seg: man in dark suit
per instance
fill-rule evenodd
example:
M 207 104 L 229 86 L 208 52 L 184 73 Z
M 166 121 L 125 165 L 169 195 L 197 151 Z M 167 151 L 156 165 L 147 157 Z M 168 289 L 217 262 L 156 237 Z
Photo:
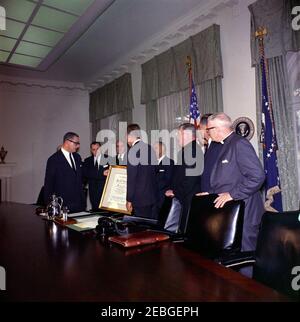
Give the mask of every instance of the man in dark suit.
M 157 203 L 158 195 L 156 177 L 156 170 L 157 162 L 155 153 L 151 146 L 145 143 L 141 139 L 139 124 L 130 124 L 127 128 L 127 140 L 130 147 L 127 156 L 127 196 L 126 198 L 127 202 L 126 206 L 128 211 L 133 211 L 134 216 L 156 219 L 158 215 L 157 210 Z
M 77 212 L 85 210 L 86 206 L 83 188 L 82 173 L 82 164 L 80 155 L 77 153 L 80 143 L 78 134 L 71 132 L 69 132 L 64 135 L 62 147 L 49 158 L 47 162 L 44 186 L 44 198 L 47 204 L 49 202 L 52 194 L 62 197 L 64 206 L 67 206 L 70 212 Z
M 265 176 L 264 171 L 254 149 L 249 141 L 233 132 L 231 119 L 225 113 L 218 113 L 209 117 L 207 129 L 213 141 L 218 142 L 222 144 L 222 148 L 214 165 L 210 175 L 210 189 L 209 193 L 215 193 L 219 195 L 215 201 L 215 208 L 223 207 L 225 203 L 231 200 L 244 200 L 245 207 L 242 243 L 242 250 L 247 251 L 255 251 L 259 225 L 264 211 L 264 207 L 261 195 L 259 191 L 265 180 Z M 249 275 L 246 271 L 244 275 Z
M 199 128 L 202 138 L 202 150 L 204 154 L 204 167 L 203 172 L 201 176 L 201 181 L 199 185 L 199 192 L 204 192 L 205 195 L 207 191 L 210 191 L 210 175 L 216 161 L 221 150 L 223 146 L 220 143 L 212 141 L 208 132 L 210 132 L 206 130 L 207 128 L 208 118 L 213 114 L 207 113 L 202 116 L 200 120 Z M 196 195 L 202 195 L 201 193 Z
M 196 141 L 196 130 L 194 125 L 189 123 L 184 123 L 178 127 L 178 142 L 181 147 L 181 149 L 178 154 L 176 166 L 174 166 L 173 177 L 170 189 L 166 191 L 165 195 L 168 197 L 175 197 L 180 203 L 182 207 L 182 215 L 180 226 L 184 228 L 185 227 L 187 213 L 191 202 L 192 196 L 198 191 L 201 174 L 203 170 L 203 153 L 200 146 Z
M 212 113 L 208 113 L 201 116 L 199 126 L 199 130 L 201 134 L 201 140 L 202 150 L 204 154 L 205 154 L 209 147 L 211 143 L 211 139 L 207 131 L 206 131 L 208 119 L 208 117 L 212 115 Z
M 84 160 L 83 167 L 83 173 L 84 179 L 88 184 L 89 195 L 92 208 L 93 211 L 97 211 L 99 209 L 99 205 L 104 187 L 107 175 L 106 170 L 108 170 L 108 156 L 101 153 L 101 146 L 100 142 L 93 141 L 90 146 L 91 152 L 92 155 Z
M 164 201 L 165 197 L 165 193 L 169 188 L 170 187 L 173 176 L 173 171 L 174 161 L 166 156 L 166 148 L 164 143 L 160 141 L 160 142 L 155 143 L 154 148 L 158 162 L 157 173 L 157 179 L 159 195 L 158 208 L 160 209 Z

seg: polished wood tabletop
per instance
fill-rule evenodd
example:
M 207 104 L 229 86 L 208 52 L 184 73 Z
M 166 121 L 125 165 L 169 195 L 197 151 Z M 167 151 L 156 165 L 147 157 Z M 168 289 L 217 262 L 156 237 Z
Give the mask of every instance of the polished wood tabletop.
M 120 301 L 229 301 L 286 301 L 285 297 L 277 292 L 222 266 L 204 258 L 195 252 L 184 248 L 181 244 L 165 241 L 155 245 L 126 250 L 118 246 L 104 243 L 91 234 L 83 234 L 43 219 L 35 214 L 35 206 L 13 203 L 0 203 L 0 265 L 6 269 L 6 290 L 1 292 L 1 299 L 8 301 L 91 301 L 95 302 Z

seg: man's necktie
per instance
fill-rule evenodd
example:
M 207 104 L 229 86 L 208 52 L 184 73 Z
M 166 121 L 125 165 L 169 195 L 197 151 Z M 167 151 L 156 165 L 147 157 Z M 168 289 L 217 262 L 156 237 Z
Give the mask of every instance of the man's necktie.
M 72 153 L 70 153 L 70 157 L 72 169 L 76 172 L 76 170 L 74 162 L 72 157 Z
M 208 149 L 208 144 L 204 144 L 204 153 L 205 155 Z
M 98 170 L 98 160 L 96 158 L 95 165 L 96 170 Z

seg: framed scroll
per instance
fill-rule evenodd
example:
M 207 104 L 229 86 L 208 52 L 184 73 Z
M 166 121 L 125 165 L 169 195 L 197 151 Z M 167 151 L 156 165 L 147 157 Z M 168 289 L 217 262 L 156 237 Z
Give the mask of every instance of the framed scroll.
M 109 171 L 105 184 L 100 203 L 99 208 L 107 210 L 121 213 L 130 214 L 126 207 L 127 180 L 127 166 L 110 166 Z

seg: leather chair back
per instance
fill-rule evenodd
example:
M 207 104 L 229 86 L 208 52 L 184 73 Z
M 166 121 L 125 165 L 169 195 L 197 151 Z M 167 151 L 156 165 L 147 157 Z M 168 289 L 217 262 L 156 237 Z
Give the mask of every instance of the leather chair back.
M 256 262 L 254 266 L 253 277 L 257 280 L 281 292 L 293 297 L 300 299 L 300 218 L 299 211 L 290 211 L 292 212 L 274 213 L 266 212 L 263 217 L 258 237 L 256 252 Z
M 193 197 L 187 220 L 186 235 L 186 242 L 190 247 L 199 251 L 204 255 L 210 258 L 215 258 L 223 255 L 227 252 L 239 251 L 241 247 L 242 232 L 243 228 L 244 205 L 244 201 L 231 201 L 226 203 L 223 208 L 214 208 L 214 201 L 218 196 L 214 194 L 199 197 L 195 196 Z
M 179 200 L 175 198 L 165 197 L 164 201 L 158 215 L 158 225 L 160 229 L 164 230 L 169 233 L 174 234 L 181 234 L 180 227 L 182 219 L 182 206 L 179 201 Z

